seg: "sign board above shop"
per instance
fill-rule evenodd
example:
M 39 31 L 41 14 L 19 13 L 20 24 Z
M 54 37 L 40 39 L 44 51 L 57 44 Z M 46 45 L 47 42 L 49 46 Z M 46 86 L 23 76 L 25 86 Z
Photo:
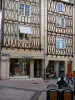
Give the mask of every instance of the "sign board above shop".
M 4 53 L 2 53 L 2 56 L 8 56 L 8 54 Z

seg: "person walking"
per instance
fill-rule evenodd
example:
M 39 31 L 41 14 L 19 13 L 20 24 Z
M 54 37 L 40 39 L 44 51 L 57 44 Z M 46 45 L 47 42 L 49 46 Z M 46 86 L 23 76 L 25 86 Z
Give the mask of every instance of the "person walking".
M 74 86 L 75 84 L 75 71 L 73 71 L 73 76 L 72 74 L 73 78 L 72 76 Z

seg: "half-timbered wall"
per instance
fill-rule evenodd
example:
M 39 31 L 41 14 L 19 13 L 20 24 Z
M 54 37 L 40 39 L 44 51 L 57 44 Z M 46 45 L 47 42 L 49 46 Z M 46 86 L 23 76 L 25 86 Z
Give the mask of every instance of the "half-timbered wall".
M 57 0 L 48 0 L 47 5 L 47 54 L 49 55 L 64 56 L 72 56 L 73 54 L 73 5 L 68 3 L 62 2 L 64 5 L 64 11 L 60 13 L 57 11 L 57 2 L 58 4 Z M 64 37 L 65 37 L 66 41 L 66 48 L 64 49 L 57 49 L 56 46 L 56 38 L 57 36 Z M 66 20 L 66 27 L 64 28 L 60 27 L 56 27 L 56 16 L 64 16 Z
M 30 50 L 34 49 L 39 50 L 41 49 L 41 45 L 40 38 L 41 38 L 40 27 L 41 19 L 40 21 L 41 16 L 40 18 L 41 13 L 40 15 L 41 11 L 40 10 L 41 0 L 3 0 L 3 16 L 4 14 L 3 19 L 4 19 L 3 24 L 4 22 L 3 27 L 3 34 L 2 32 L 3 36 L 3 47 L 8 48 L 10 48 L 15 49 L 13 48 L 21 49 L 25 49 L 23 50 L 27 49 L 31 49 Z M 22 41 L 18 40 L 17 33 L 18 35 L 18 28 L 17 26 L 19 25 L 23 25 L 30 26 L 32 28 L 32 32 L 31 41 Z M 31 13 L 31 17 L 22 16 L 18 14 L 18 4 L 21 3 L 22 3 L 31 5 L 32 9 Z

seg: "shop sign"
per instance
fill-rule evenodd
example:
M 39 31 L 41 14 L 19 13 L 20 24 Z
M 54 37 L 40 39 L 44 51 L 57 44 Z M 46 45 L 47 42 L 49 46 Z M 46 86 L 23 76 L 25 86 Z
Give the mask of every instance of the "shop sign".
M 8 54 L 4 54 L 3 52 L 2 56 L 8 56 Z

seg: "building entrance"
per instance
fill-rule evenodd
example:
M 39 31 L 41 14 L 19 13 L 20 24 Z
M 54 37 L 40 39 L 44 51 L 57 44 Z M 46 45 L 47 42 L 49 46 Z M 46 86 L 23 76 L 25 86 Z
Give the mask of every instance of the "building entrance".
M 49 61 L 48 65 L 46 69 L 46 78 L 57 78 L 61 76 L 61 75 L 65 76 L 65 62 L 63 61 Z
M 10 76 L 30 76 L 30 60 L 28 59 L 24 59 L 20 58 L 16 59 L 18 58 L 11 58 L 10 61 Z
M 59 64 L 59 78 L 61 76 L 65 76 L 65 62 L 64 61 L 60 61 Z
M 42 76 L 42 60 L 36 59 L 34 61 L 34 77 L 39 78 L 43 77 Z
M 49 61 L 48 65 L 46 69 L 46 78 L 52 78 L 54 73 L 54 61 Z

